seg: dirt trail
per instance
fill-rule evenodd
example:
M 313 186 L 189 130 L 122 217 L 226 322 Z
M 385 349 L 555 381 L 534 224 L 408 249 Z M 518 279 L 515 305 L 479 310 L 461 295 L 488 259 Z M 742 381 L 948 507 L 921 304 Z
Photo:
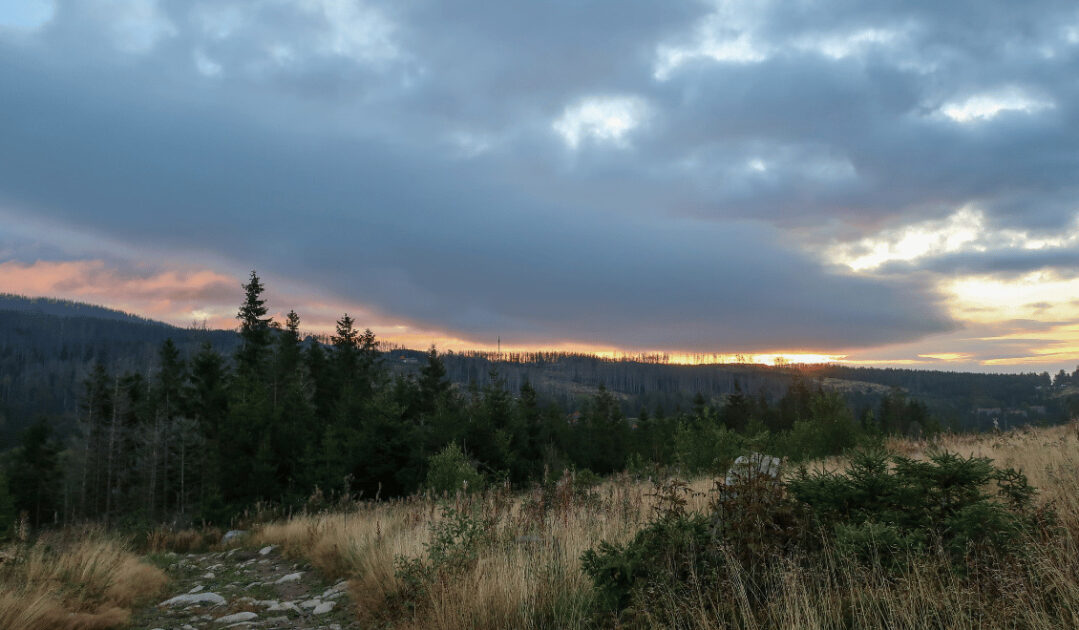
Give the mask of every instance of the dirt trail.
M 270 546 L 259 550 L 240 549 L 196 554 L 166 554 L 154 558 L 170 577 L 168 593 L 160 603 L 137 613 L 130 628 L 142 630 L 183 630 L 237 628 L 329 630 L 350 630 L 358 627 L 349 608 L 345 582 L 327 583 L 310 565 L 293 563 L 281 555 L 279 549 Z

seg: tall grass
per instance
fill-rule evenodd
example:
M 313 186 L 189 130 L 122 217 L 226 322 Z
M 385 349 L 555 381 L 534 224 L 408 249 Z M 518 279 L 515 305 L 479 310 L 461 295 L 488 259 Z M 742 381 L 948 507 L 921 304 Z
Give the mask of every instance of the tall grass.
M 32 545 L 14 545 L 4 549 L 4 560 L 0 567 L 0 628 L 27 630 L 102 630 L 127 625 L 133 607 L 144 603 L 160 593 L 166 582 L 166 577 L 160 570 L 142 562 L 121 544 L 99 532 L 67 533 L 44 536 Z
M 603 540 L 623 542 L 649 520 L 654 502 L 649 483 L 619 476 L 588 492 L 580 492 L 566 476 L 550 489 L 514 495 L 502 490 L 450 499 L 454 512 L 482 518 L 488 533 L 469 564 L 456 572 L 439 573 L 420 590 L 401 569 L 403 560 L 427 557 L 436 525 L 446 517 L 435 497 L 416 497 L 395 502 L 358 504 L 345 511 L 299 517 L 259 528 L 256 541 L 282 545 L 288 554 L 304 558 L 331 576 L 348 578 L 359 618 L 403 628 L 578 628 L 617 623 L 595 613 L 591 583 L 580 569 L 580 554 Z M 1050 541 L 1032 541 L 1023 557 L 986 565 L 979 575 L 959 575 L 944 555 L 922 554 L 897 571 L 864 566 L 828 549 L 812 563 L 783 561 L 762 569 L 731 562 L 721 589 L 686 583 L 679 593 L 655 591 L 629 621 L 632 625 L 689 628 L 1044 628 L 1079 627 L 1079 436 L 1074 426 L 1016 431 L 1004 435 L 948 436 L 933 442 L 892 441 L 891 448 L 916 457 L 932 447 L 993 458 L 999 465 L 1019 468 L 1040 491 L 1039 501 L 1054 503 L 1064 534 Z M 693 480 L 689 510 L 706 510 L 711 479 Z M 753 590 L 764 583 L 772 597 L 764 602 Z M 843 466 L 842 460 L 827 462 L 829 468 Z

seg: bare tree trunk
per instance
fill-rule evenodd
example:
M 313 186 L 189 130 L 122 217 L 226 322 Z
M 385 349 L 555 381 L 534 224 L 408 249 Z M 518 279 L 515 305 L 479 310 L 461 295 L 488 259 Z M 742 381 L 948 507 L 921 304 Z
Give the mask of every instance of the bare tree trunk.
M 105 518 L 106 525 L 108 525 L 111 515 L 113 489 L 112 485 L 113 481 L 113 461 L 116 432 L 119 395 L 119 376 L 116 376 L 115 383 L 112 416 L 110 427 L 107 451 L 106 497 Z
M 158 451 L 158 447 L 160 428 L 160 415 L 155 412 L 155 421 L 153 433 L 151 437 L 151 460 L 149 468 L 150 477 L 148 487 L 148 505 L 150 518 L 153 519 L 155 515 L 155 498 L 157 473 Z
M 185 433 L 181 430 L 180 441 L 180 485 L 179 506 L 180 514 L 185 515 L 186 493 L 185 487 L 186 439 Z
M 91 397 L 88 414 L 87 425 L 87 433 L 84 442 L 84 456 L 82 464 L 80 495 L 79 499 L 81 515 L 85 518 L 87 510 L 87 484 L 90 461 L 90 444 L 93 434 L 93 397 Z

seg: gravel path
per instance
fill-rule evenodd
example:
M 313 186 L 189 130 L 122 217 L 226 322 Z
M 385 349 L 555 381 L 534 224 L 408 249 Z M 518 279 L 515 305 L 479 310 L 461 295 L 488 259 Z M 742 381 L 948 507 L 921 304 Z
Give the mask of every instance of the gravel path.
M 150 630 L 183 630 L 237 628 L 332 630 L 351 630 L 358 627 L 348 605 L 345 582 L 328 583 L 308 565 L 291 563 L 273 546 L 257 550 L 240 549 L 199 554 L 163 554 L 150 559 L 165 570 L 170 579 L 168 594 L 158 605 L 138 612 L 130 628 Z

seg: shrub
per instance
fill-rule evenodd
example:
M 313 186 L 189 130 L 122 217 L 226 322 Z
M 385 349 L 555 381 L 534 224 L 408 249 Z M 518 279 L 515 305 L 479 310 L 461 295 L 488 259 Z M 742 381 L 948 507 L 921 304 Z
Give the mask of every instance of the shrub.
M 417 558 L 399 557 L 395 559 L 395 574 L 403 586 L 400 595 L 401 603 L 412 610 L 430 589 L 465 573 L 474 566 L 483 547 L 493 541 L 493 520 L 473 511 L 459 510 L 449 505 L 442 505 L 441 518 L 432 522 L 429 527 L 430 540 L 426 543 L 424 556 Z
M 643 587 L 671 586 L 686 582 L 698 574 L 709 573 L 709 565 L 715 561 L 709 520 L 705 515 L 688 513 L 685 508 L 688 488 L 684 482 L 673 480 L 656 485 L 657 502 L 656 517 L 627 543 L 620 545 L 603 541 L 594 549 L 587 550 L 582 557 L 582 569 L 592 580 L 597 592 L 599 605 L 606 611 L 617 612 L 628 607 L 634 595 Z
M 842 548 L 860 557 L 870 557 L 881 551 L 919 551 L 937 542 L 958 561 L 972 545 L 1000 553 L 1013 553 L 1023 545 L 1023 534 L 1034 532 L 1050 515 L 1033 510 L 1034 490 L 1019 471 L 995 468 L 989 458 L 966 458 L 947 452 L 931 453 L 927 462 L 891 455 L 880 448 L 854 452 L 844 473 L 808 473 L 803 469 L 788 485 L 791 494 L 809 507 L 818 522 L 836 537 Z
M 777 563 L 814 568 L 836 566 L 832 553 L 861 565 L 900 567 L 923 554 L 930 557 L 942 548 L 958 578 L 979 565 L 977 559 L 1003 558 L 1023 550 L 1030 537 L 1052 522 L 1050 512 L 1033 508 L 1034 490 L 1019 471 L 995 468 L 988 458 L 964 458 L 948 452 L 931 453 L 927 462 L 891 455 L 881 449 L 855 451 L 844 473 L 807 473 L 804 468 L 787 483 L 762 475 L 740 477 L 731 485 L 717 482 L 710 515 L 686 512 L 685 482 L 669 482 L 657 490 L 658 514 L 626 544 L 604 542 L 582 554 L 582 567 L 595 586 L 597 598 L 605 610 L 622 613 L 638 604 L 647 610 L 647 620 L 679 618 L 679 612 L 709 605 L 712 614 L 724 616 L 734 604 L 721 597 L 704 602 L 699 593 L 741 592 L 749 609 L 766 607 L 784 585 L 770 578 Z
M 458 490 L 474 491 L 483 487 L 483 477 L 456 443 L 450 443 L 437 454 L 428 458 L 427 488 L 438 494 L 455 494 Z

